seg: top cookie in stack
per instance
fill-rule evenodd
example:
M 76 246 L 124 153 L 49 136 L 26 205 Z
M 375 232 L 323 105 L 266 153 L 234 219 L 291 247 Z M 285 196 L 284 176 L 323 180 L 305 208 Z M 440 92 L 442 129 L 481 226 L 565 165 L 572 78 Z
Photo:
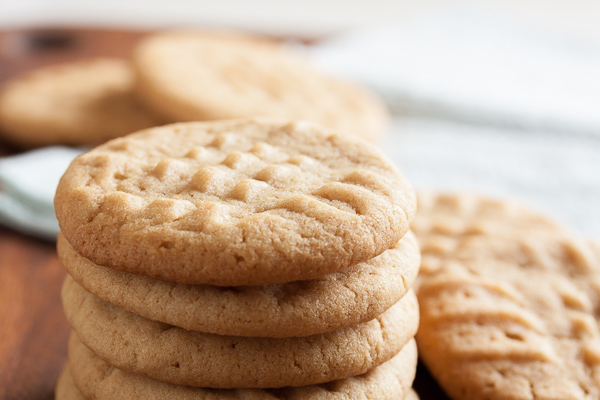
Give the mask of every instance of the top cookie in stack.
M 346 139 L 308 123 L 282 123 L 257 120 L 174 125 L 150 130 L 113 141 L 77 158 L 63 176 L 56 192 L 55 207 L 62 233 L 78 253 L 98 264 L 120 270 L 182 283 L 230 286 L 278 283 L 316 278 L 373 258 L 394 245 L 407 232 L 416 207 L 412 189 L 398 170 L 379 150 L 362 141 Z
M 418 324 L 418 306 L 411 288 L 418 271 L 420 257 L 415 238 L 408 230 L 416 208 L 414 193 L 397 168 L 373 146 L 360 139 L 345 138 L 312 123 L 251 119 L 172 125 L 143 131 L 105 144 L 75 159 L 61 180 L 54 203 L 62 231 L 58 245 L 60 257 L 70 274 L 63 289 L 64 310 L 75 333 L 70 345 L 73 381 L 87 398 L 101 398 L 107 385 L 90 376 L 92 363 L 107 363 L 103 369 L 119 368 L 119 385 L 131 388 L 154 386 L 160 391 L 253 388 L 301 387 L 293 393 L 317 393 L 325 389 L 310 386 L 336 380 L 375 399 L 407 397 L 417 364 L 414 337 Z M 346 379 L 369 372 L 375 373 L 350 382 Z M 396 383 L 382 385 L 368 376 Z M 140 375 L 150 377 L 142 385 Z

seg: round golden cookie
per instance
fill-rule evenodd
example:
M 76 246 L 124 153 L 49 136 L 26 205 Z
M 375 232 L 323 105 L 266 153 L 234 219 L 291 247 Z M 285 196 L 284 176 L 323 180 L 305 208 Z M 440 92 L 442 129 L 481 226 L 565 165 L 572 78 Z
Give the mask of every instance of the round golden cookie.
M 598 323 L 600 316 L 600 254 L 593 251 L 588 243 L 560 233 L 542 234 L 514 229 L 511 236 L 480 235 L 461 239 L 450 256 L 443 260 L 435 272 L 422 277 L 418 292 L 421 314 L 421 322 L 417 336 L 420 356 L 448 395 L 454 399 L 600 399 L 600 332 Z
M 163 281 L 118 271 L 97 265 L 76 253 L 63 236 L 59 233 L 57 247 L 60 260 L 72 277 L 87 290 L 105 301 L 147 318 L 191 330 L 224 335 L 262 337 L 293 337 L 313 335 L 352 326 L 375 318 L 401 299 L 412 286 L 417 276 L 420 260 L 419 249 L 413 234 L 409 232 L 400 242 L 377 257 L 344 270 L 312 280 L 260 286 L 221 287 L 204 285 L 189 285 Z
M 408 230 L 416 208 L 414 192 L 399 170 L 379 149 L 363 140 L 339 136 L 315 124 L 264 119 L 249 119 L 201 123 L 178 124 L 151 129 L 111 141 L 75 159 L 59 183 L 55 199 L 56 214 L 64 236 L 78 253 L 97 264 L 129 272 L 181 283 L 232 286 L 279 283 L 316 278 L 373 258 L 397 243 Z
M 393 357 L 415 334 L 418 326 L 418 306 L 414 292 L 410 291 L 400 302 L 372 321 L 324 334 L 298 338 L 253 338 L 217 335 L 191 331 L 146 319 L 105 302 L 86 291 L 68 277 L 63 288 L 63 302 L 67 319 L 81 340 L 97 354 L 111 364 L 127 371 L 148 376 L 169 383 L 202 387 L 225 388 L 259 388 L 312 385 L 361 374 Z
M 418 211 L 411 226 L 418 239 L 422 254 L 421 275 L 426 275 L 435 271 L 446 256 L 452 253 L 462 239 L 481 235 L 510 236 L 516 231 L 533 234 L 563 232 L 567 230 L 549 218 L 523 206 L 513 201 L 499 200 L 468 193 L 446 193 L 424 192 L 417 195 Z
M 186 31 L 162 33 L 146 38 L 134 51 L 133 62 L 137 75 L 137 89 L 140 100 L 149 108 L 173 122 L 211 120 L 260 116 L 313 121 L 337 130 L 341 133 L 351 133 L 370 140 L 376 139 L 383 133 L 388 121 L 387 112 L 382 102 L 362 88 L 324 76 L 308 67 L 301 59 L 279 44 L 246 34 L 219 32 Z
M 7 140 L 21 146 L 29 147 L 59 144 L 74 145 L 95 144 L 142 129 L 161 124 L 159 119 L 139 105 L 133 94 L 133 74 L 129 63 L 125 60 L 106 58 L 93 59 L 46 67 L 26 73 L 9 81 L 0 92 L 0 134 Z
M 77 335 L 72 335 L 69 344 L 69 355 L 72 368 L 73 379 L 87 398 L 99 400 L 130 399 L 167 400 L 171 399 L 184 400 L 364 400 L 395 400 L 404 398 L 406 392 L 410 397 L 411 387 L 416 371 L 417 353 L 415 343 L 413 339 L 392 359 L 362 375 L 319 385 L 301 387 L 276 389 L 209 389 L 169 384 L 140 375 L 136 375 L 119 369 L 103 361 L 78 340 Z

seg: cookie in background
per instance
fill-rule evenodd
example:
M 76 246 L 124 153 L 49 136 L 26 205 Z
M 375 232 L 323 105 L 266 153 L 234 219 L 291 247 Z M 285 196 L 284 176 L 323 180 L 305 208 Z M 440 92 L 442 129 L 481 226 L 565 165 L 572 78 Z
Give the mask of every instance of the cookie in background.
M 139 104 L 133 95 L 133 74 L 128 61 L 114 58 L 96 58 L 40 68 L 16 77 L 6 83 L 0 93 L 0 135 L 8 141 L 21 147 L 35 147 L 61 144 L 75 146 L 97 144 L 145 128 L 160 125 L 162 121 Z
M 311 69 L 301 56 L 279 42 L 243 33 L 203 31 L 177 31 L 156 34 L 143 40 L 134 51 L 133 62 L 137 78 L 136 90 L 140 101 L 153 111 L 172 122 L 210 120 L 261 116 L 300 120 L 310 120 L 343 133 L 348 132 L 372 141 L 378 139 L 386 129 L 389 117 L 384 104 L 373 94 L 360 87 L 321 74 Z
M 421 204 L 413 228 L 422 246 L 423 268 L 417 286 L 421 315 L 421 322 L 417 336 L 420 356 L 442 388 L 452 399 L 514 399 L 537 398 L 596 399 L 600 394 L 597 376 L 600 366 L 600 334 L 598 326 L 600 300 L 600 259 L 597 246 L 579 238 L 549 218 L 516 204 L 468 195 L 441 195 L 420 195 Z

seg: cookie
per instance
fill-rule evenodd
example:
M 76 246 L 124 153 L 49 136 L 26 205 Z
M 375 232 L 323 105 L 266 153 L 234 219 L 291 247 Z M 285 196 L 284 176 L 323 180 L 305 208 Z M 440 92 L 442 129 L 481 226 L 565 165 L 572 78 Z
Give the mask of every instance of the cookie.
M 73 365 L 72 372 L 74 380 L 87 398 L 101 400 L 123 399 L 198 400 L 331 400 L 394 400 L 403 398 L 409 390 L 415 375 L 417 357 L 416 346 L 413 339 L 394 358 L 362 375 L 319 385 L 292 388 L 272 389 L 209 389 L 173 385 L 155 380 L 144 376 L 132 374 L 110 365 L 98 357 L 77 339 L 76 335 L 72 335 L 69 344 L 69 356 Z
M 60 260 L 72 277 L 87 290 L 104 300 L 141 316 L 187 329 L 223 335 L 263 337 L 293 337 L 313 335 L 351 326 L 370 320 L 381 314 L 403 297 L 413 284 L 418 272 L 420 257 L 419 249 L 413 234 L 409 232 L 400 242 L 377 257 L 342 271 L 330 274 L 313 280 L 261 286 L 222 287 L 203 285 L 189 285 L 163 281 L 118 271 L 97 265 L 76 253 L 63 236 L 59 233 L 57 245 Z
M 417 336 L 420 356 L 445 391 L 454 399 L 600 399 L 600 333 L 598 323 L 600 315 L 600 254 L 587 243 L 560 233 L 542 234 L 514 229 L 511 236 L 482 235 L 463 238 L 435 272 L 422 277 L 418 292 L 421 314 L 421 322 Z
M 57 383 L 55 391 L 55 400 L 86 400 L 86 399 L 77 387 L 74 382 L 70 369 L 69 365 L 66 365 L 63 369 Z
M 372 321 L 328 333 L 300 338 L 253 338 L 217 335 L 187 330 L 144 318 L 103 301 L 83 289 L 69 277 L 65 282 L 62 293 L 65 313 L 70 324 L 81 340 L 103 359 L 122 369 L 170 383 L 202 387 L 225 388 L 257 388 L 312 385 L 361 374 L 391 358 L 415 335 L 418 324 L 418 304 L 412 290 L 400 302 Z
M 341 270 L 373 258 L 397 243 L 408 230 L 416 208 L 414 192 L 396 166 L 378 149 L 363 140 L 339 136 L 313 123 L 251 119 L 179 124 L 151 129 L 111 141 L 75 159 L 59 183 L 55 199 L 56 214 L 64 236 L 78 253 L 97 264 L 154 278 L 184 283 L 229 286 L 269 284 L 311 279 Z
M 342 134 L 351 133 L 370 140 L 377 139 L 386 128 L 388 120 L 387 110 L 381 101 L 362 88 L 324 76 L 310 69 L 299 57 L 275 42 L 239 33 L 188 31 L 162 33 L 147 38 L 134 51 L 133 62 L 137 75 L 136 89 L 140 100 L 150 109 L 174 122 L 214 120 L 260 116 L 292 119 L 309 120 L 337 130 Z
M 159 125 L 161 120 L 138 103 L 133 94 L 133 75 L 130 64 L 125 60 L 106 58 L 93 59 L 46 67 L 26 73 L 9 81 L 0 92 L 0 134 L 7 140 L 24 147 L 44 146 L 57 144 L 74 145 L 95 144 L 142 129 Z
M 481 235 L 510 236 L 516 231 L 532 234 L 556 232 L 566 232 L 565 228 L 551 219 L 513 201 L 492 199 L 473 194 L 459 193 L 430 193 L 418 193 L 418 212 L 411 226 L 418 239 L 422 254 L 421 275 L 426 275 L 435 271 L 446 256 L 452 252 L 463 238 Z

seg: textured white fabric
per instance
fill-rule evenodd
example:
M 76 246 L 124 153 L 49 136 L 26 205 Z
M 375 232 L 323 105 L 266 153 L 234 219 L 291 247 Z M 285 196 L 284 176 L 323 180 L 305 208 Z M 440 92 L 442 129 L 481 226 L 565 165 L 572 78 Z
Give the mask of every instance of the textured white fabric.
M 405 24 L 369 29 L 335 37 L 321 43 L 309 51 L 316 66 L 334 74 L 361 82 L 371 87 L 386 99 L 392 110 L 397 112 L 524 128 L 583 133 L 600 135 L 600 73 L 600 47 L 591 44 L 516 26 L 483 13 L 454 12 L 431 16 Z
M 58 224 L 55 218 L 53 206 L 54 193 L 59 180 L 73 158 L 80 154 L 81 150 L 64 147 L 50 147 L 32 151 L 15 156 L 0 159 L 0 222 L 21 231 L 43 238 L 54 240 L 58 231 Z
M 578 233 L 600 241 L 600 136 L 590 136 L 544 131 L 521 131 L 513 129 L 487 127 L 440 120 L 409 118 L 395 118 L 390 134 L 381 143 L 383 149 L 397 164 L 417 190 L 466 191 L 519 201 L 565 224 Z

